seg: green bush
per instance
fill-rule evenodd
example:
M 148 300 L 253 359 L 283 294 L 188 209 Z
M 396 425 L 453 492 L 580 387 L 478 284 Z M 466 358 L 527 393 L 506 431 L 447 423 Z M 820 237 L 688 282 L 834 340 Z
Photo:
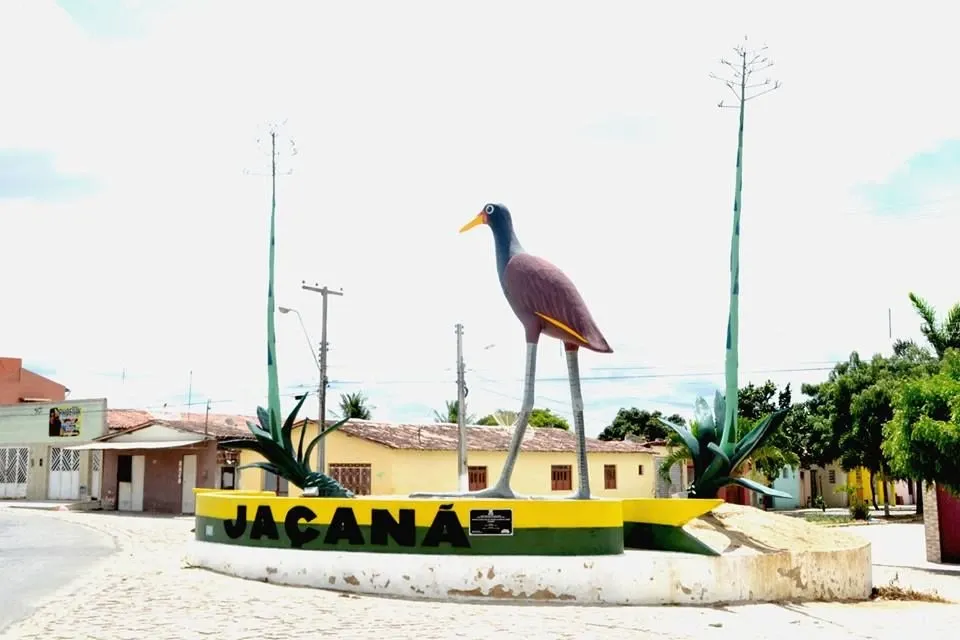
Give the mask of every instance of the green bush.
M 818 494 L 813 501 L 813 506 L 816 508 L 820 508 L 824 513 L 827 507 L 825 500 L 822 495 Z

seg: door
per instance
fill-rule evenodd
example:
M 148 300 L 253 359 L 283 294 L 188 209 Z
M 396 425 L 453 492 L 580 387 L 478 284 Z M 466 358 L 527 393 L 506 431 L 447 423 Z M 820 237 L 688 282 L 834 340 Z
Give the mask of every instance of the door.
M 144 510 L 144 491 L 145 469 L 145 456 L 142 455 L 132 456 L 132 465 L 131 510 L 139 512 Z
M 100 450 L 93 450 L 90 454 L 90 472 L 91 476 L 90 483 L 90 497 L 99 500 L 101 496 L 102 478 L 101 473 L 103 452 Z
M 27 471 L 29 460 L 29 449 L 25 447 L 12 447 L 8 448 L 0 448 L 0 499 L 9 499 L 26 498 L 27 492 Z
M 79 451 L 59 448 L 51 446 L 49 460 L 48 500 L 79 500 L 80 477 L 79 464 Z
M 195 495 L 193 490 L 196 486 L 197 472 L 197 454 L 184 455 L 181 463 L 182 475 L 181 479 L 182 495 L 182 503 L 181 512 L 185 514 L 193 514 L 195 511 Z
M 937 486 L 937 511 L 940 533 L 941 559 L 943 563 L 960 564 L 960 499 L 952 494 L 941 486 Z

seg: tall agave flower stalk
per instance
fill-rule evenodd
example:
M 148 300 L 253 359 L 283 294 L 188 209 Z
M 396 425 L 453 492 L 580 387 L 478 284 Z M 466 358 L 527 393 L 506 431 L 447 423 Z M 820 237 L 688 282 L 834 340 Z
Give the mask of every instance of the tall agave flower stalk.
M 741 67 L 732 66 L 737 82 L 725 81 L 739 98 L 739 121 L 732 236 L 730 258 L 730 294 L 725 357 L 725 397 L 717 392 L 712 416 L 705 400 L 698 397 L 695 407 L 699 427 L 695 436 L 689 428 L 660 419 L 661 423 L 678 434 L 690 452 L 694 467 L 694 480 L 688 490 L 689 497 L 714 498 L 722 487 L 733 483 L 769 496 L 789 498 L 789 494 L 770 488 L 749 479 L 735 476 L 738 467 L 749 457 L 750 453 L 762 444 L 785 419 L 787 410 L 779 410 L 760 420 L 756 426 L 737 442 L 732 441 L 737 432 L 738 396 L 739 276 L 742 175 L 745 102 L 751 98 L 745 95 L 752 64 L 766 62 L 760 56 L 738 47 L 737 52 L 741 59 Z
M 353 497 L 353 493 L 332 478 L 320 472 L 313 471 L 309 462 L 310 455 L 321 439 L 344 424 L 347 420 L 341 420 L 324 431 L 323 425 L 318 425 L 318 435 L 304 448 L 306 425 L 301 427 L 298 448 L 294 450 L 292 439 L 292 431 L 299 411 L 307 397 L 305 392 L 281 426 L 280 417 L 281 412 L 276 351 L 274 282 L 275 266 L 276 177 L 276 132 L 271 132 L 271 145 L 273 164 L 273 179 L 270 224 L 267 311 L 267 346 L 268 408 L 257 407 L 258 424 L 248 421 L 247 425 L 255 439 L 233 439 L 222 442 L 223 446 L 255 451 L 265 458 L 267 462 L 255 462 L 238 468 L 260 468 L 285 479 L 309 493 L 323 497 Z

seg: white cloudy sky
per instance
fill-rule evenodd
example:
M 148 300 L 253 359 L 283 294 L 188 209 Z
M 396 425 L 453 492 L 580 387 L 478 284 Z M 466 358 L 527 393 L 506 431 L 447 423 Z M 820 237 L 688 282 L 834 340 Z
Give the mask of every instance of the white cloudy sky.
M 192 369 L 194 403 L 212 399 L 215 412 L 250 412 L 265 395 L 264 339 L 269 182 L 268 159 L 256 143 L 265 122 L 283 120 L 300 153 L 282 161 L 294 173 L 279 180 L 278 303 L 299 309 L 314 341 L 320 340 L 320 297 L 300 290 L 301 279 L 345 289 L 344 298 L 332 298 L 329 325 L 331 394 L 363 389 L 383 420 L 431 420 L 433 410 L 454 396 L 455 322 L 464 323 L 471 414 L 517 407 L 523 370 L 523 333 L 499 291 L 489 230 L 481 228 L 459 237 L 456 230 L 490 200 L 508 204 L 524 247 L 559 264 L 576 282 L 616 353 L 582 353 L 588 432 L 597 433 L 622 405 L 689 413 L 695 396 L 722 383 L 723 356 L 736 133 L 736 111 L 715 108 L 727 89 L 707 77 L 744 35 L 768 45 L 782 89 L 748 104 L 742 239 L 741 380 L 816 381 L 826 365 L 855 349 L 865 354 L 889 350 L 887 310 L 892 309 L 894 336 L 919 336 L 906 292 L 917 290 L 943 311 L 957 299 L 954 237 L 960 223 L 955 169 L 960 165 L 960 92 L 951 85 L 960 48 L 947 15 L 863 3 L 811 3 L 789 10 L 765 4 L 687 4 L 499 2 L 47 2 L 0 3 L 0 59 L 0 80 L 7 96 L 0 104 L 0 202 L 4 312 L 0 317 L 0 353 L 18 356 L 73 388 L 73 397 L 108 397 L 112 407 L 183 405 Z M 317 371 L 295 315 L 277 316 L 281 383 L 287 393 L 316 382 Z M 540 349 L 538 405 L 570 415 L 561 345 L 545 338 Z

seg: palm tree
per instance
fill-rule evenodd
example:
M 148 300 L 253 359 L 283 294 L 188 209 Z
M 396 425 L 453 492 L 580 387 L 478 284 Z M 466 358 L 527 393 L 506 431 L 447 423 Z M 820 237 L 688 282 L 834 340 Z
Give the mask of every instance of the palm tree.
M 339 407 L 342 419 L 350 419 L 371 420 L 371 409 L 368 403 L 368 399 L 362 392 L 358 391 L 353 393 L 341 394 Z
M 457 423 L 459 414 L 459 402 L 455 400 L 453 401 L 446 401 L 444 410 L 440 411 L 434 411 L 434 421 L 440 423 Z M 476 416 L 468 414 L 465 417 L 465 424 L 474 424 L 476 420 Z
M 929 344 L 935 351 L 938 359 L 942 360 L 945 352 L 950 348 L 960 349 L 960 303 L 955 304 L 948 312 L 946 318 L 942 323 L 937 320 L 935 309 L 922 298 L 910 291 L 909 298 L 914 308 L 922 320 L 921 331 Z M 915 345 L 911 340 L 898 340 L 894 347 L 895 353 L 900 353 Z

